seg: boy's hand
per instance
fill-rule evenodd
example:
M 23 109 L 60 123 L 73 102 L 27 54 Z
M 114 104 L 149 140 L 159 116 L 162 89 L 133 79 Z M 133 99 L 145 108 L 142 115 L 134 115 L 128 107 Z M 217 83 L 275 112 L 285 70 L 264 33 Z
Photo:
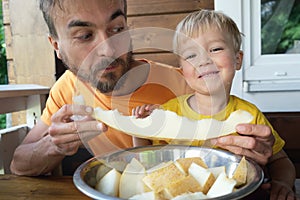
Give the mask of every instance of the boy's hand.
M 146 105 L 138 106 L 136 108 L 132 109 L 132 116 L 135 116 L 137 118 L 144 118 L 150 115 L 154 109 L 156 109 L 160 106 L 156 104 L 144 104 Z

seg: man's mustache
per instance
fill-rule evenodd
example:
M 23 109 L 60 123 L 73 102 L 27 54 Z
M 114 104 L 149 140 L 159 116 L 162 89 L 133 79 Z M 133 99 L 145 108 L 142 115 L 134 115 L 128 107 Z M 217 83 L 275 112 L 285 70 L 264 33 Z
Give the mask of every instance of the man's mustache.
M 122 62 L 124 61 L 119 58 L 107 58 L 103 59 L 97 63 L 98 64 L 93 65 L 92 69 L 95 71 L 98 71 L 103 70 L 111 66 L 117 66 L 122 63 L 124 63 Z

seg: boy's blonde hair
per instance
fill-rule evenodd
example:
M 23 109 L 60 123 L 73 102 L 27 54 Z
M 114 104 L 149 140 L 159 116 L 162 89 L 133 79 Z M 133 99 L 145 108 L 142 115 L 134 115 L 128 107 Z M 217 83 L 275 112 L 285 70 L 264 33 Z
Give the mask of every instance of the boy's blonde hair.
M 187 16 L 177 25 L 173 43 L 173 48 L 175 53 L 179 54 L 180 45 L 182 38 L 181 36 L 185 37 L 194 38 L 209 28 L 216 28 L 227 33 L 229 37 L 231 37 L 233 44 L 234 51 L 237 52 L 240 50 L 242 38 L 242 35 L 238 28 L 236 24 L 231 18 L 224 14 L 220 12 L 212 10 L 201 10 L 192 13 Z

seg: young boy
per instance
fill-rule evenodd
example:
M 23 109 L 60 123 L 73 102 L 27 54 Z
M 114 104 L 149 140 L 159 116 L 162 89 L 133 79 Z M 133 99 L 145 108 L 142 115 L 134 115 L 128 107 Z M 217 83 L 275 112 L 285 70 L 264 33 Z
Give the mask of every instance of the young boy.
M 271 199 L 283 199 L 294 198 L 294 193 L 292 189 L 295 181 L 295 170 L 293 165 L 283 150 L 284 142 L 256 106 L 248 102 L 230 94 L 232 83 L 236 70 L 240 69 L 242 65 L 243 53 L 240 49 L 241 43 L 241 34 L 233 20 L 221 13 L 215 11 L 201 10 L 201 11 L 192 13 L 179 23 L 176 29 L 174 40 L 174 51 L 179 57 L 179 62 L 185 79 L 189 85 L 194 91 L 194 93 L 177 97 L 160 106 L 158 105 L 145 105 L 133 109 L 132 114 L 138 117 L 145 117 L 155 109 L 160 108 L 178 113 L 178 115 L 187 117 L 195 120 L 199 120 L 207 118 L 213 118 L 219 120 L 225 120 L 234 111 L 241 109 L 247 111 L 252 114 L 254 118 L 251 123 L 256 124 L 262 124 L 270 126 L 275 139 L 273 147 L 273 155 L 267 164 L 268 172 L 272 178 L 271 187 Z M 134 144 L 137 146 L 160 143 L 162 141 L 151 141 L 134 137 Z M 191 145 L 203 145 L 203 141 L 193 141 Z M 176 140 L 172 141 L 163 141 L 166 143 L 176 143 Z

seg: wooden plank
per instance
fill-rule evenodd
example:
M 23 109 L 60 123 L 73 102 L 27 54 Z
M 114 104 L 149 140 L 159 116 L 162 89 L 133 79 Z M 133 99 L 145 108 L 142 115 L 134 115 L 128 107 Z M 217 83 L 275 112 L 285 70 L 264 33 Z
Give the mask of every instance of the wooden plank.
M 177 59 L 175 55 L 171 53 L 160 53 L 156 52 L 158 53 L 153 53 L 147 54 L 149 53 L 143 54 L 136 54 L 135 53 L 134 58 L 141 59 L 145 59 L 153 61 L 160 62 L 166 64 L 168 64 L 175 67 L 178 67 L 178 64 Z
M 174 33 L 173 31 L 176 27 L 179 22 L 188 14 L 186 12 L 181 14 L 160 15 L 152 16 L 136 17 L 132 17 L 128 19 L 128 24 L 130 29 L 134 30 L 138 29 L 138 31 L 145 30 L 144 34 L 141 34 L 136 36 L 132 36 L 133 52 L 136 53 L 155 52 L 165 50 L 172 50 L 172 42 Z M 143 49 L 139 49 L 139 47 L 143 45 L 144 47 Z M 152 48 L 156 46 L 160 48 Z
M 0 98 L 17 97 L 28 96 L 33 95 L 48 94 L 50 89 L 51 88 L 43 86 L 32 84 L 10 84 L 8 85 L 0 85 Z
M 300 115 L 299 111 L 294 113 L 265 113 L 266 116 L 274 128 L 286 142 L 285 148 L 288 149 L 298 149 L 300 152 L 299 140 L 300 142 L 300 134 L 296 131 L 295 133 L 295 130 L 300 130 Z M 299 161 L 300 159 L 300 154 L 299 156 Z
M 4 28 L 5 37 L 6 51 L 6 56 L 7 60 L 12 60 L 14 58 L 13 47 L 13 41 L 11 29 L 11 26 L 7 25 L 5 25 Z
M 2 4 L 3 16 L 3 23 L 4 25 L 9 24 L 10 24 L 10 13 L 9 0 L 2 0 Z
M 14 69 L 14 62 L 11 58 L 11 60 L 7 60 L 7 66 L 8 78 L 8 82 L 11 84 L 16 84 L 16 73 Z
M 4 168 L 4 173 L 6 174 L 11 173 L 10 170 L 10 165 L 14 152 L 17 147 L 23 140 L 28 132 L 28 129 L 26 125 L 23 125 L 15 127 L 1 130 L 0 131 L 0 153 L 2 161 L 3 166 L 0 166 Z
M 0 178 L 0 189 L 1 187 L 0 193 L 1 199 L 26 199 L 37 200 L 42 199 L 49 200 L 54 199 L 75 200 L 73 199 L 87 200 L 91 199 L 78 190 L 75 186 L 73 182 L 72 176 L 49 176 L 31 177 L 8 175 L 2 175 Z
M 128 25 L 130 28 L 131 29 L 135 28 L 150 27 L 161 27 L 170 29 L 175 30 L 175 29 L 177 25 L 188 13 L 180 13 L 178 14 L 167 14 L 163 15 L 145 16 L 129 17 L 128 20 Z
M 1 102 L 0 109 L 0 114 L 3 114 L 15 112 L 23 110 L 25 110 L 27 107 L 26 102 L 27 104 L 27 98 L 25 97 L 19 97 L 15 98 L 11 97 L 12 98 L 1 98 L 0 101 Z
M 201 8 L 210 9 L 214 9 L 214 1 L 212 0 L 159 0 L 127 0 L 128 8 L 128 16 L 148 15 L 157 14 L 168 13 L 172 13 L 189 12 L 201 9 Z

